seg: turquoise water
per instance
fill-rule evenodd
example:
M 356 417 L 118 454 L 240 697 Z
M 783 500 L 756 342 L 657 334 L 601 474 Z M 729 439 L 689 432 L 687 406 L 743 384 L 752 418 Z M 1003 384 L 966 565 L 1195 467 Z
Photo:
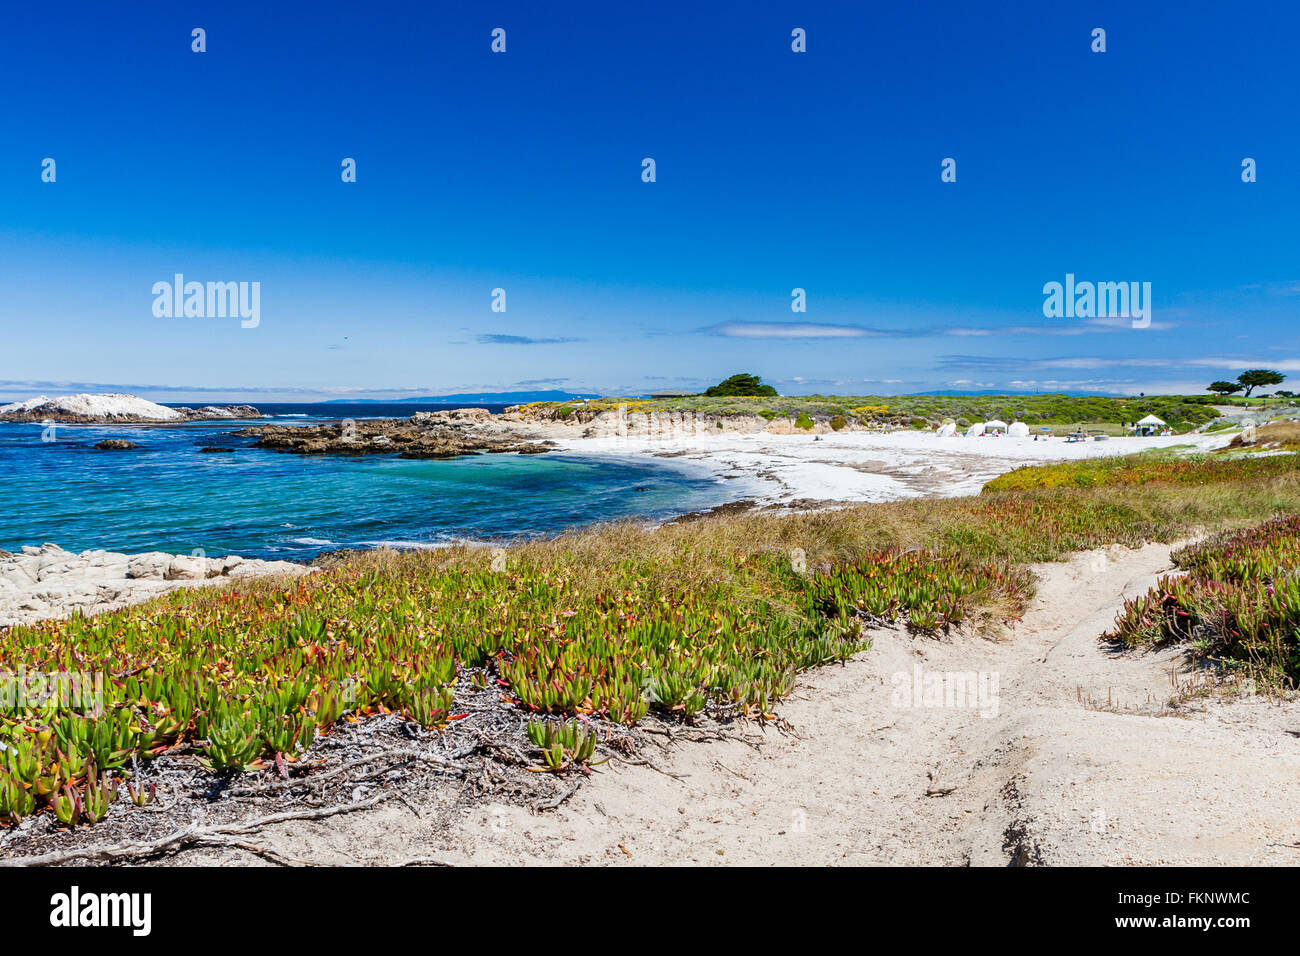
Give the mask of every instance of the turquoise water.
M 554 533 L 573 526 L 626 517 L 660 518 L 715 506 L 729 499 L 718 480 L 667 465 L 564 455 L 486 455 L 450 460 L 407 461 L 392 456 L 356 458 L 298 456 L 250 448 L 251 440 L 224 435 L 238 425 L 205 423 L 176 427 L 58 426 L 53 441 L 43 441 L 40 425 L 0 423 L 0 550 L 51 541 L 73 551 L 97 548 L 128 552 L 155 550 L 300 560 L 343 547 L 426 546 L 462 539 L 504 539 Z M 94 443 L 112 437 L 127 438 L 143 447 L 128 451 L 95 451 Z M 235 447 L 232 454 L 199 453 L 201 446 Z

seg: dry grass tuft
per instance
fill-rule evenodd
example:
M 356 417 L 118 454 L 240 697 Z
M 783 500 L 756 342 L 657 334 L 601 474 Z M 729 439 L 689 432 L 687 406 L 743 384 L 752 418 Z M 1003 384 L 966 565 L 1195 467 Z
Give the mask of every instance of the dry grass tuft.
M 1243 435 L 1237 435 L 1230 442 L 1228 448 L 1252 447 L 1284 447 L 1293 448 L 1300 447 L 1300 421 L 1281 421 L 1257 427 L 1254 432 L 1254 440 L 1249 442 L 1243 441 Z

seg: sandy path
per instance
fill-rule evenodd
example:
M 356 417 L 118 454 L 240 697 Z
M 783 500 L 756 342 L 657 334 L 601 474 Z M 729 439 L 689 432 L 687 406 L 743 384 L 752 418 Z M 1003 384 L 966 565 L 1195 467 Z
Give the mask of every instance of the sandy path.
M 1300 707 L 1255 699 L 1200 699 L 1171 717 L 1161 706 L 1175 693 L 1168 673 L 1181 662 L 1174 652 L 1116 658 L 1096 644 L 1125 595 L 1141 592 L 1168 566 L 1168 547 L 1153 545 L 1138 551 L 1114 548 L 1039 567 L 1040 593 L 1022 623 L 1004 640 L 918 638 L 898 630 L 876 631 L 874 647 L 850 662 L 809 673 L 780 711 L 796 733 L 746 727 L 743 740 L 682 744 L 651 756 L 659 768 L 610 764 L 557 811 L 539 815 L 505 803 L 454 808 L 448 795 L 431 795 L 423 806 L 392 802 L 364 814 L 281 827 L 267 841 L 290 855 L 327 863 L 392 862 L 419 855 L 459 864 L 819 864 L 1294 863 L 1300 857 L 1300 743 Z M 917 667 L 923 676 L 947 672 L 984 672 L 989 693 L 968 706 L 911 707 L 902 691 L 913 686 Z M 182 854 L 181 862 L 257 861 L 237 851 Z

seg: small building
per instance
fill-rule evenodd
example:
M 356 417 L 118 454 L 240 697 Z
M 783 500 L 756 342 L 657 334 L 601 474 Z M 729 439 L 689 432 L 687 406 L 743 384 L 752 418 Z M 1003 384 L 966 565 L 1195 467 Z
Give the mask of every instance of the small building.
M 1167 427 L 1166 422 L 1153 414 L 1145 417 L 1136 422 L 1134 427 L 1138 436 L 1150 436 L 1159 434 L 1161 430 Z

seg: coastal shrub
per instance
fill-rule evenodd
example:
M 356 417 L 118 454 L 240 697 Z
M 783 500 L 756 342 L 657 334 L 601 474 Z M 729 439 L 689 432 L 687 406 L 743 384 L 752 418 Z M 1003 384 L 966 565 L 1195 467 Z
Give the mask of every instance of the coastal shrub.
M 865 424 L 882 419 L 886 416 L 889 411 L 889 406 L 884 404 L 879 405 L 863 405 L 852 408 L 850 412 Z
M 1181 576 L 1163 576 L 1147 594 L 1126 602 L 1114 628 L 1102 639 L 1128 648 L 1187 642 L 1195 655 L 1238 668 L 1271 684 L 1295 685 L 1300 676 L 1300 514 L 1276 518 L 1246 530 L 1222 534 L 1174 553 L 1173 562 L 1186 573 Z
M 753 396 L 774 396 L 778 394 L 775 388 L 769 385 L 762 384 L 760 377 L 746 373 L 739 373 L 729 377 L 722 382 L 706 389 L 704 395 L 708 397 Z
M 1144 396 L 1134 398 L 1050 394 L 1026 396 L 953 396 L 931 395 L 907 396 L 788 396 L 782 399 L 782 414 L 794 416 L 801 412 L 825 420 L 837 414 L 867 423 L 910 425 L 911 419 L 920 418 L 932 425 L 948 419 L 1024 421 L 1029 425 L 1072 426 L 1081 423 L 1116 426 L 1153 414 L 1168 422 L 1175 431 L 1186 431 L 1217 419 L 1218 414 L 1206 396 Z M 692 411 L 703 413 L 757 414 L 772 403 L 766 397 L 741 394 L 707 394 L 698 396 L 642 400 L 644 411 Z
M 799 412 L 794 423 L 795 427 L 805 430 L 810 430 L 814 427 L 815 423 L 813 419 L 803 412 Z
M 1294 472 L 1298 466 L 1294 455 L 1240 456 L 1209 454 L 1178 456 L 1168 451 L 1157 451 L 1122 457 L 1107 457 L 1047 465 L 1022 467 L 992 480 L 983 487 L 985 492 L 1007 491 L 1070 486 L 1085 487 L 1108 485 L 1163 483 L 1195 484 L 1233 482 Z
M 819 607 L 829 616 L 840 617 L 851 612 L 878 622 L 892 622 L 905 614 L 911 627 L 926 631 L 958 625 L 970 615 L 975 607 L 998 605 L 1002 621 L 1019 618 L 1034 592 L 1033 576 L 1023 568 L 971 561 L 963 556 L 924 550 L 890 550 L 872 553 L 814 579 L 809 586 Z
M 758 416 L 770 421 L 777 417 L 778 413 L 770 409 L 764 408 L 757 412 Z
M 847 426 L 847 420 L 841 415 L 836 415 L 831 419 L 829 424 L 833 431 L 838 432 Z

